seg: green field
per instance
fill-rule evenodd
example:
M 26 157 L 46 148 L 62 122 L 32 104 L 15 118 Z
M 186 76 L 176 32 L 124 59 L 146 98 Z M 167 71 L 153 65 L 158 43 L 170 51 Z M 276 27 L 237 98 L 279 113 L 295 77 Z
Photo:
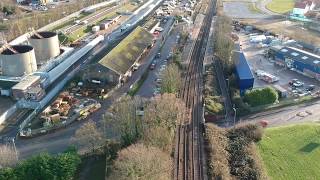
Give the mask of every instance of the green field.
M 320 179 L 320 124 L 313 124 L 304 124 L 281 127 L 266 129 L 264 137 L 258 144 L 258 148 L 262 158 L 269 177 L 275 180 L 313 180 Z
M 272 0 L 272 2 L 268 3 L 266 7 L 271 11 L 282 14 L 285 13 L 286 13 L 292 10 L 294 6 L 295 0 Z

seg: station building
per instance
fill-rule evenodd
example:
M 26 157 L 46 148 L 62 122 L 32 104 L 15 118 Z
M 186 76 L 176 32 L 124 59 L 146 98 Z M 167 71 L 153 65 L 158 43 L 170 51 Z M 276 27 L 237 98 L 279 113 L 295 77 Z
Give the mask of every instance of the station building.
M 97 63 L 92 65 L 86 69 L 82 73 L 82 78 L 85 84 L 91 83 L 97 84 L 103 86 L 109 85 L 114 86 L 120 83 L 125 82 L 127 78 L 131 76 L 133 70 L 135 65 L 139 64 L 139 60 L 145 56 L 149 51 L 153 44 L 153 35 L 143 28 L 142 27 L 138 27 L 132 32 L 113 49 L 104 57 Z
M 316 79 L 320 81 L 320 56 L 300 49 L 293 47 L 283 47 L 280 46 L 276 47 L 272 47 L 271 50 L 276 64 L 283 66 L 284 66 L 290 69 L 298 72 Z

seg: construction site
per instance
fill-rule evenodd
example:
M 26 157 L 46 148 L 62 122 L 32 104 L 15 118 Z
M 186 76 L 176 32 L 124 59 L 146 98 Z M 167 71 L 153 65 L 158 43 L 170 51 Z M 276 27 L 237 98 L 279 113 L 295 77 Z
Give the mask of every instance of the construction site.
M 65 126 L 74 122 L 75 121 L 85 119 L 89 115 L 94 112 L 100 109 L 101 105 L 99 102 L 93 99 L 89 98 L 82 97 L 78 95 L 65 91 L 60 93 L 56 99 L 47 107 L 30 123 L 26 127 L 20 134 L 23 137 L 27 137 L 38 136 L 36 135 L 47 133 L 54 130 L 65 127 Z

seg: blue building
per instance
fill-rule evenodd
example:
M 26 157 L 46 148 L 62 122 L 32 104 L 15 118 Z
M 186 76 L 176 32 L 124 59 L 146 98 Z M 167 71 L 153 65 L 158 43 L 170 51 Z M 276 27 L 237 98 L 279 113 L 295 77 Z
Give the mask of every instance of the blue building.
M 233 54 L 233 58 L 235 66 L 235 72 L 239 89 L 240 89 L 240 94 L 242 95 L 244 94 L 246 90 L 251 89 L 253 88 L 254 82 L 254 77 L 252 72 L 250 68 L 246 58 L 242 51 L 234 51 Z
M 308 76 L 310 76 L 318 80 L 320 80 L 320 56 L 297 48 L 291 47 L 282 47 L 275 51 L 274 55 L 276 64 L 284 66 L 289 68 L 290 69 L 295 70 L 299 72 Z

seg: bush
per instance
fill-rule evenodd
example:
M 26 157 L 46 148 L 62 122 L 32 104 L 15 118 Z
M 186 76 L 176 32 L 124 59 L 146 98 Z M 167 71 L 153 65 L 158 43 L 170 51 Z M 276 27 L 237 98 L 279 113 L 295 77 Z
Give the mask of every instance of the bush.
M 229 158 L 229 154 L 227 150 L 228 146 L 228 139 L 226 135 L 227 132 L 225 130 L 218 127 L 212 124 L 207 124 L 206 127 L 206 134 L 205 139 L 208 144 L 207 148 L 208 154 L 208 171 L 209 179 L 231 179 L 229 164 L 228 160 Z
M 242 98 L 239 96 L 237 96 L 233 98 L 233 102 L 235 105 L 237 109 L 237 116 L 243 116 L 248 114 L 252 111 L 250 111 L 250 107 L 247 103 L 243 102 Z
M 259 179 L 263 179 L 265 173 L 263 171 L 260 165 L 259 166 L 260 161 L 257 157 L 255 153 L 254 142 L 261 140 L 262 136 L 262 129 L 258 125 L 252 124 L 243 125 L 238 127 L 234 129 L 230 129 L 228 132 L 229 143 L 228 152 L 230 153 L 230 157 L 229 162 L 231 171 L 230 171 L 232 175 L 236 176 L 236 179 L 245 180 L 250 179 L 254 180 Z
M 223 105 L 219 102 L 220 100 L 220 96 L 209 96 L 205 98 L 205 105 L 206 111 L 215 115 L 223 113 Z
M 278 101 L 278 93 L 273 88 L 269 87 L 266 88 L 256 89 L 249 91 L 246 92 L 244 98 L 244 100 L 250 104 L 250 106 L 254 107 L 256 106 L 269 104 L 276 103 L 274 102 Z

